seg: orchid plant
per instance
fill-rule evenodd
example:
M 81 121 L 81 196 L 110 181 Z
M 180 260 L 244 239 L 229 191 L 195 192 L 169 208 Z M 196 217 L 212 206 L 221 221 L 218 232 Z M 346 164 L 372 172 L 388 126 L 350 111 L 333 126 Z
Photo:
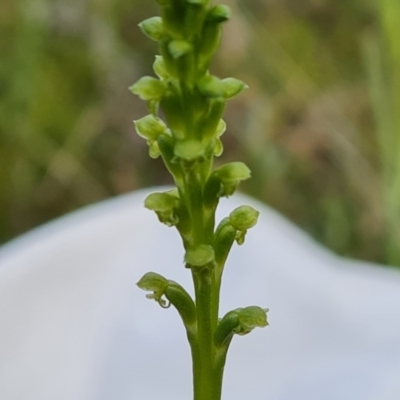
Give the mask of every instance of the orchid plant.
M 220 400 L 224 368 L 228 349 L 235 334 L 244 335 L 256 328 L 267 326 L 267 309 L 254 306 L 234 309 L 220 319 L 219 310 L 221 282 L 226 261 L 231 248 L 235 241 L 240 245 L 244 242 L 247 230 L 256 224 L 259 212 L 249 206 L 240 206 L 234 210 L 216 226 L 216 211 L 220 198 L 232 195 L 241 181 L 250 178 L 250 169 L 241 162 L 232 162 L 213 169 L 213 156 L 220 156 L 223 151 L 221 136 L 227 128 L 222 116 L 227 100 L 239 94 L 247 85 L 235 78 L 220 79 L 209 72 L 210 62 L 220 43 L 222 24 L 230 18 L 230 9 L 224 5 L 212 5 L 209 0 L 157 0 L 162 15 L 146 19 L 138 25 L 147 37 L 158 42 L 161 55 L 156 55 L 153 67 L 156 77 L 144 76 L 129 89 L 146 102 L 150 113 L 135 122 L 137 133 L 148 142 L 150 157 L 156 158 L 161 156 L 177 187 L 166 192 L 151 193 L 145 200 L 145 207 L 155 212 L 162 223 L 177 229 L 183 242 L 185 267 L 191 272 L 194 284 L 194 299 L 181 285 L 154 272 L 146 273 L 137 284 L 141 289 L 151 292 L 147 297 L 156 301 L 163 308 L 174 306 L 182 318 L 190 346 L 193 363 L 193 386 L 194 400 Z

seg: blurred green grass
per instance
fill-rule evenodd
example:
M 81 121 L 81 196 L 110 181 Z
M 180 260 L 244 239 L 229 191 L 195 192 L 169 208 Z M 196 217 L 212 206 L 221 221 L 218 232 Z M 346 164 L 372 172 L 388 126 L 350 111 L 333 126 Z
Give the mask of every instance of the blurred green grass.
M 224 135 L 225 153 L 219 162 L 238 159 L 247 162 L 253 171 L 253 179 L 245 184 L 241 189 L 277 209 L 321 242 L 340 254 L 367 260 L 400 265 L 400 156 L 400 42 L 396 33 L 400 12 L 398 0 L 280 0 L 228 0 L 234 16 L 225 28 L 221 49 L 213 65 L 213 74 L 242 78 L 251 88 L 229 104 L 226 115 L 228 134 Z M 86 204 L 146 186 L 169 183 L 170 179 L 160 162 L 149 159 L 145 143 L 135 135 L 132 120 L 145 114 L 144 105 L 127 91 L 127 87 L 142 75 L 150 73 L 156 46 L 140 34 L 137 24 L 144 18 L 157 14 L 156 2 L 141 0 L 15 0 L 0 4 L 0 244 L 35 226 Z

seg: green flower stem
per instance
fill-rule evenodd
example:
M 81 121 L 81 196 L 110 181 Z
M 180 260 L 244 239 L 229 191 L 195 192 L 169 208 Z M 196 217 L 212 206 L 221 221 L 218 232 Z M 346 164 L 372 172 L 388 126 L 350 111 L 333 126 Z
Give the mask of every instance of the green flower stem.
M 193 385 L 194 400 L 221 400 L 223 374 L 228 348 L 234 334 L 246 334 L 256 327 L 266 326 L 266 311 L 254 306 L 233 310 L 219 321 L 220 290 L 224 266 L 234 241 L 242 245 L 246 232 L 257 222 L 258 212 L 247 205 L 236 209 L 215 228 L 215 214 L 220 198 L 234 193 L 240 181 L 250 178 L 250 170 L 241 162 L 228 163 L 213 171 L 213 157 L 221 155 L 223 148 L 220 136 L 225 132 L 226 124 L 221 118 L 227 99 L 234 97 L 246 87 L 245 83 L 233 78 L 220 79 L 210 74 L 208 69 L 212 56 L 219 44 L 221 33 L 221 24 L 229 18 L 229 7 L 221 5 L 210 6 L 210 0 L 157 0 L 161 8 L 161 17 L 148 18 L 139 25 L 144 34 L 151 39 L 159 42 L 161 56 L 157 56 L 153 68 L 159 79 L 148 76 L 142 78 L 129 89 L 147 103 L 150 114 L 136 121 L 135 126 L 138 134 L 148 142 L 150 156 L 154 158 L 161 156 L 176 185 L 176 189 L 161 193 L 153 193 L 146 198 L 145 207 L 155 212 L 160 221 L 168 226 L 175 226 L 180 233 L 185 251 L 185 264 L 192 272 L 195 300 L 178 284 L 154 272 L 146 273 L 138 283 L 139 288 L 152 292 L 146 297 L 156 301 L 163 309 L 173 305 L 180 315 L 185 326 L 193 360 Z M 164 119 L 158 116 L 159 106 L 163 110 Z
M 194 377 L 194 400 L 219 400 L 215 393 L 215 388 L 213 376 L 213 366 L 215 350 L 213 343 L 213 335 L 211 309 L 212 311 L 211 280 L 211 271 L 204 270 L 194 273 L 197 316 L 197 333 L 199 345 L 201 349 L 198 359 L 193 359 L 193 367 L 199 365 L 199 375 Z

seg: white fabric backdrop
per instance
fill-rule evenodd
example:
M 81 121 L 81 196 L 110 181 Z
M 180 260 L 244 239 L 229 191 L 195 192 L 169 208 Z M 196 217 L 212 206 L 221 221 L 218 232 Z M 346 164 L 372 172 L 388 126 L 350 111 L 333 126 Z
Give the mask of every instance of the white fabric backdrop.
M 181 243 L 175 230 L 161 225 L 153 213 L 143 208 L 143 200 L 149 191 L 140 191 L 83 209 L 33 231 L 0 248 L 0 400 L 113 400 L 156 399 L 187 400 L 191 398 L 190 356 L 183 328 L 174 309 L 165 310 L 145 298 L 145 293 L 134 285 L 146 271 L 159 272 L 191 289 L 190 273 L 183 267 Z M 222 293 L 222 312 L 242 306 L 257 305 L 269 308 L 270 327 L 256 330 L 247 336 L 234 338 L 227 363 L 223 398 L 229 400 L 400 400 L 400 275 L 398 271 L 339 258 L 317 245 L 287 221 L 265 206 L 243 196 L 237 196 L 221 203 L 220 218 L 242 203 L 251 204 L 262 212 L 258 225 L 250 231 L 243 247 L 235 246 L 227 265 Z

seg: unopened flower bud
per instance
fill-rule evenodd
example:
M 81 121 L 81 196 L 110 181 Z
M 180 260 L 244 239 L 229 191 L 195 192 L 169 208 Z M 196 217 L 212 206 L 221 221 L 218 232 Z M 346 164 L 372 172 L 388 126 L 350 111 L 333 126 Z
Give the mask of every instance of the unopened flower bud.
M 244 205 L 237 208 L 229 214 L 229 219 L 232 225 L 238 230 L 245 231 L 256 225 L 259 216 L 259 212 L 250 206 Z
M 139 22 L 139 27 L 144 34 L 151 39 L 155 41 L 159 41 L 165 38 L 165 34 L 163 24 L 162 18 L 158 16 L 157 16 L 146 19 L 140 23 Z

